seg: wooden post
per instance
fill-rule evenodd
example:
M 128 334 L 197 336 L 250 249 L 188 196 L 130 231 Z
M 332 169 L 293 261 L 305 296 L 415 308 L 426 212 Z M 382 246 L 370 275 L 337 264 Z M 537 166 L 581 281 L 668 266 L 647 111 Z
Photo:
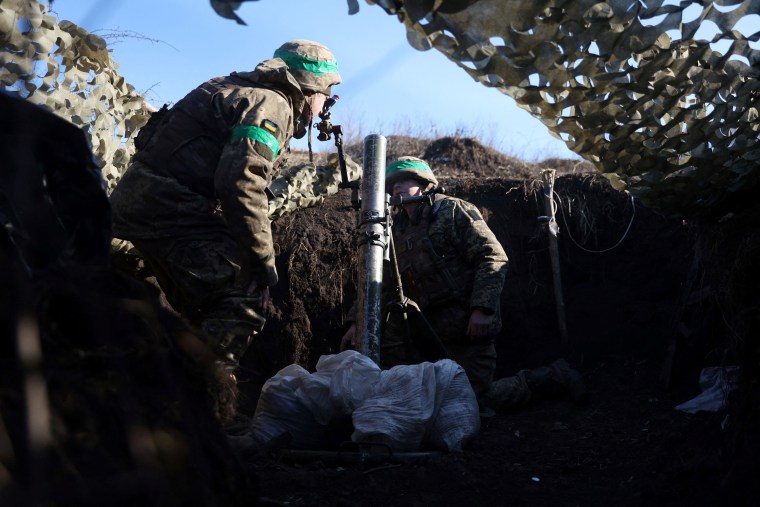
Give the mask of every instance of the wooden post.
M 559 230 L 555 217 L 554 192 L 555 169 L 543 169 L 542 173 L 544 200 L 544 204 L 548 218 L 549 246 L 552 267 L 557 317 L 562 345 L 568 344 L 568 336 L 561 278 L 558 245 L 557 238 Z

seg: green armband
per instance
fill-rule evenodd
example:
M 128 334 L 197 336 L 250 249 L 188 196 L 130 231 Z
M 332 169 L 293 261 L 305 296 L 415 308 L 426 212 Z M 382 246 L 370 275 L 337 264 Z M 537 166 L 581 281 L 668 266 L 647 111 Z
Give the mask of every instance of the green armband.
M 276 158 L 280 151 L 280 146 L 276 137 L 263 128 L 256 126 L 238 125 L 233 128 L 230 141 L 231 143 L 243 138 L 248 138 L 265 145 L 273 152 L 272 161 Z

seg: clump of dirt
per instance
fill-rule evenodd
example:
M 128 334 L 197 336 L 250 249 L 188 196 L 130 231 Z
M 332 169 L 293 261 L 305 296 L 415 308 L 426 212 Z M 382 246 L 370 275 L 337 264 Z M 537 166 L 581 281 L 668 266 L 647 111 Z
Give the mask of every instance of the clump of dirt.
M 491 148 L 485 146 L 475 139 L 471 138 L 445 137 L 431 142 L 421 157 L 442 174 L 453 177 L 478 177 L 529 178 L 535 174 L 531 166 L 515 158 L 507 156 Z

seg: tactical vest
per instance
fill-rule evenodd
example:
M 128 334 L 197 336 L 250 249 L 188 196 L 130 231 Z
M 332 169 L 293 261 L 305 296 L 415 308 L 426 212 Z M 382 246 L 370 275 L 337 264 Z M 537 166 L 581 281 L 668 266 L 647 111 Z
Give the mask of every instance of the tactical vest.
M 415 301 L 423 311 L 445 305 L 455 304 L 469 311 L 469 303 L 474 281 L 475 269 L 468 266 L 456 249 L 453 237 L 429 237 L 430 227 L 435 220 L 440 207 L 448 197 L 439 195 L 432 206 L 426 203 L 422 204 L 415 210 L 414 217 L 394 223 L 394 241 L 398 266 L 406 296 Z

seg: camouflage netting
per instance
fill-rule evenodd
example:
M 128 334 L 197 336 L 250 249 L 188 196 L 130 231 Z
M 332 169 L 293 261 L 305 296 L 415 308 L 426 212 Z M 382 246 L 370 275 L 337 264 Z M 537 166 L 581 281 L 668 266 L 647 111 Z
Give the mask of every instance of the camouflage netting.
M 35 0 L 0 0 L 0 86 L 50 110 L 84 129 L 88 134 L 109 189 L 113 186 L 125 169 L 134 150 L 131 140 L 137 129 L 144 125 L 153 109 L 117 71 L 118 65 L 111 59 L 105 40 L 67 21 L 58 21 L 47 13 L 48 7 Z
M 269 217 L 273 220 L 291 213 L 297 209 L 315 206 L 322 203 L 326 197 L 337 193 L 341 183 L 341 170 L 337 154 L 330 154 L 324 166 L 307 163 L 288 165 L 281 169 L 271 183 L 270 188 L 275 197 L 269 204 Z M 346 154 L 346 170 L 349 181 L 356 181 L 361 177 L 362 171 L 361 166 Z
M 401 18 L 407 27 L 410 44 L 420 50 L 436 48 L 485 86 L 498 88 L 539 119 L 572 150 L 593 163 L 619 188 L 627 188 L 646 204 L 686 217 L 711 215 L 739 192 L 757 188 L 760 172 L 755 168 L 760 154 L 757 101 L 758 53 L 754 47 L 760 32 L 742 33 L 760 28 L 759 0 L 684 1 L 584 0 L 366 0 Z M 355 1 L 348 1 L 351 11 L 357 8 Z

